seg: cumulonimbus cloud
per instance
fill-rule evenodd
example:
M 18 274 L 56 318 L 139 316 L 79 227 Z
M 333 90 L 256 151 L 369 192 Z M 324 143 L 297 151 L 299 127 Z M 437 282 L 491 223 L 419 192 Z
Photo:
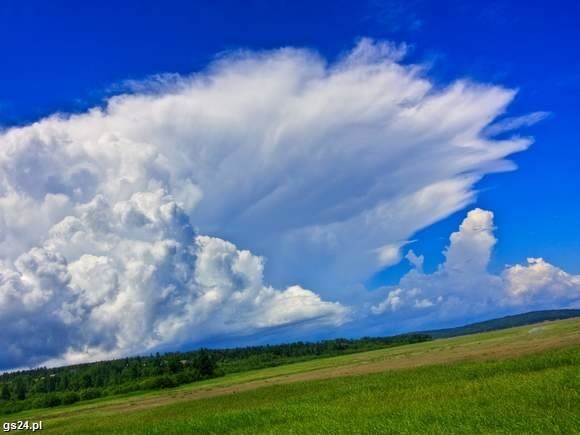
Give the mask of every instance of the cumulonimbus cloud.
M 348 318 L 346 289 L 400 255 L 384 247 L 401 247 L 414 232 L 466 206 L 474 197 L 473 186 L 484 174 L 512 168 L 506 157 L 529 146 L 531 140 L 517 137 L 500 140 L 488 138 L 483 130 L 505 111 L 515 92 L 496 86 L 460 81 L 441 88 L 435 85 L 421 66 L 403 64 L 404 47 L 362 40 L 348 55 L 330 64 L 312 51 L 288 48 L 267 52 L 238 52 L 221 57 L 201 73 L 143 84 L 137 92 L 115 96 L 103 105 L 77 115 L 57 115 L 0 133 L 0 326 L 2 330 L 0 367 L 33 364 L 54 359 L 79 360 L 141 351 L 155 347 L 235 334 L 242 335 L 285 325 L 338 325 Z

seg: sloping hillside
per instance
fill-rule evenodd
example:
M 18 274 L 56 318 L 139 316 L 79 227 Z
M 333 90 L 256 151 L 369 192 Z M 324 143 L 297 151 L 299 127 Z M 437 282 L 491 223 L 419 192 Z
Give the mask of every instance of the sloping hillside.
M 450 433 L 448 428 L 457 427 L 457 433 L 514 433 L 533 426 L 538 433 L 569 433 L 580 421 L 579 409 L 580 319 L 576 318 L 473 335 L 450 338 L 239 373 L 159 392 L 135 394 L 122 398 L 96 400 L 90 403 L 27 412 L 1 420 L 44 420 L 44 433 L 280 433 L 312 433 L 317 427 L 326 433 L 343 433 L 385 431 L 432 433 Z
M 523 325 L 527 325 L 546 321 L 580 317 L 580 309 L 560 309 L 556 310 L 546 310 L 529 312 L 520 314 L 507 316 L 479 322 L 457 327 L 426 331 L 424 332 L 430 335 L 434 338 L 443 338 L 504 329 Z

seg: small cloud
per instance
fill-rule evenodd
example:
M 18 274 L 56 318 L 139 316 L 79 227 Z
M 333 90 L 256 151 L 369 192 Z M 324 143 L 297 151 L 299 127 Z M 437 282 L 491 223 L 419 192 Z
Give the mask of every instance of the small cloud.
M 392 266 L 400 262 L 402 258 L 402 254 L 401 249 L 406 245 L 413 242 L 411 241 L 403 241 L 385 245 L 375 250 L 377 255 L 378 265 L 381 267 L 385 267 Z
M 484 134 L 491 137 L 502 133 L 522 128 L 529 127 L 549 117 L 551 112 L 538 111 L 522 116 L 505 118 L 489 126 L 484 130 Z
M 421 300 L 416 300 L 414 306 L 417 308 L 428 308 L 434 305 L 434 303 L 428 299 L 419 299 Z
M 361 38 L 353 49 L 347 53 L 339 65 L 342 68 L 346 67 L 350 68 L 355 65 L 365 65 L 378 64 L 388 62 L 397 62 L 403 59 L 409 50 L 409 46 L 405 43 L 396 44 L 389 41 L 381 41 L 377 42 L 370 38 Z
M 402 298 L 404 290 L 402 289 L 397 289 L 389 292 L 386 299 L 380 303 L 371 307 L 372 313 L 376 315 L 381 314 L 388 310 L 395 311 L 399 309 L 403 304 L 403 298 Z
M 413 267 L 419 271 L 422 271 L 423 266 L 424 262 L 424 256 L 422 255 L 417 256 L 414 252 L 413 250 L 409 250 L 405 257 L 413 266 Z

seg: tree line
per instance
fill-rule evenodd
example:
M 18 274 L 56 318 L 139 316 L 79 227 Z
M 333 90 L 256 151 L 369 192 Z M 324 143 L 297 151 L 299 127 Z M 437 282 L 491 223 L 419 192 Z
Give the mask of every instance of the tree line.
M 101 397 L 138 391 L 162 389 L 237 372 L 273 366 L 316 358 L 370 350 L 430 340 L 431 336 L 427 334 L 407 334 L 391 337 L 365 337 L 358 339 L 337 339 L 314 342 L 305 342 L 223 349 L 203 349 L 192 351 L 129 357 L 121 359 L 54 368 L 39 367 L 35 369 L 0 374 L 0 412 L 5 414 L 33 408 L 58 406 Z

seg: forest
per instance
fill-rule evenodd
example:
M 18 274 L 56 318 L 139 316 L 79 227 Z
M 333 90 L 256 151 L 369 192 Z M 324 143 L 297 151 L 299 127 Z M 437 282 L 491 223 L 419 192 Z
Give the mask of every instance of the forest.
M 417 333 L 386 337 L 365 337 L 358 339 L 337 339 L 314 342 L 298 342 L 283 344 L 221 349 L 201 349 L 192 351 L 129 357 L 121 359 L 53 368 L 41 367 L 34 369 L 0 374 L 0 413 L 7 414 L 33 408 L 52 407 L 108 396 L 133 392 L 167 388 L 232 373 L 318 358 L 333 356 L 431 340 L 429 334 Z

